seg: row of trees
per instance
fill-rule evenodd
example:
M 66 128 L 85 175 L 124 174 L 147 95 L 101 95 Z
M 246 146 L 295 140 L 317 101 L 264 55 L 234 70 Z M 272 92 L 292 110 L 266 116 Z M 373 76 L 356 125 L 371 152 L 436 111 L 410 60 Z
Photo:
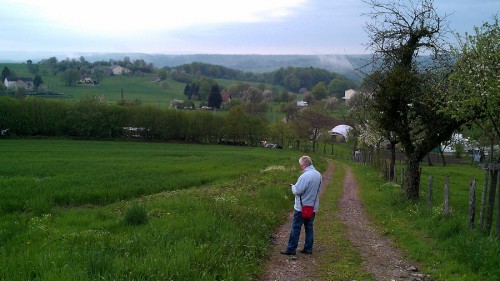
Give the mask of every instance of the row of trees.
M 419 197 L 420 175 L 419 163 L 430 151 L 451 138 L 452 133 L 459 131 L 464 125 L 487 136 L 492 147 L 500 144 L 500 96 L 497 92 L 500 88 L 499 72 L 500 58 L 500 31 L 497 16 L 493 24 L 487 23 L 475 29 L 476 35 L 465 34 L 458 47 L 451 47 L 447 39 L 450 32 L 445 16 L 438 15 L 431 0 L 416 0 L 403 3 L 399 1 L 382 2 L 377 0 L 363 0 L 371 6 L 371 12 L 367 14 L 371 20 L 365 25 L 370 39 L 368 46 L 373 52 L 372 72 L 368 73 L 363 85 L 364 92 L 353 100 L 351 114 L 357 121 L 355 133 L 360 141 L 371 147 L 380 147 L 383 140 L 388 140 L 392 151 L 392 167 L 394 166 L 396 143 L 401 146 L 406 156 L 407 176 L 405 189 L 407 198 L 411 199 Z M 496 182 L 491 182 L 492 191 L 494 196 Z M 496 171 L 492 171 L 491 179 L 496 179 Z M 490 160 L 499 164 L 500 158 Z
M 0 129 L 9 129 L 11 134 L 18 136 L 63 136 L 90 139 L 103 139 L 137 137 L 149 140 L 174 141 L 182 141 L 200 143 L 227 143 L 257 145 L 262 139 L 272 139 L 282 145 L 288 140 L 288 143 L 311 139 L 310 132 L 319 135 L 320 130 L 325 129 L 325 124 L 314 119 L 323 118 L 316 109 L 307 110 L 301 113 L 296 112 L 289 123 L 278 122 L 272 125 L 266 119 L 256 115 L 251 115 L 241 106 L 235 106 L 225 116 L 217 115 L 207 111 L 188 111 L 166 110 L 153 106 L 139 106 L 131 105 L 123 106 L 107 104 L 103 99 L 97 97 L 85 98 L 75 103 L 70 103 L 33 98 L 23 99 L 14 99 L 3 96 L 0 100 Z M 269 128 L 281 128 L 273 131 Z
M 6 97 L 0 97 L 0 129 L 9 129 L 9 133 L 18 136 L 60 136 L 89 139 L 135 138 L 164 141 L 182 141 L 200 143 L 217 143 L 222 142 L 255 145 L 267 135 L 267 121 L 261 118 L 249 115 L 243 108 L 234 108 L 225 116 L 215 115 L 211 112 L 203 111 L 188 111 L 166 110 L 153 106 L 123 106 L 107 104 L 104 100 L 98 97 L 88 97 L 74 103 L 46 100 L 37 98 L 17 99 Z
M 173 69 L 173 78 L 181 82 L 188 83 L 192 82 L 189 77 L 193 77 L 193 79 L 199 79 L 203 76 L 207 77 L 225 79 L 244 81 L 277 85 L 282 86 L 293 92 L 298 92 L 302 89 L 310 90 L 320 82 L 327 86 L 327 95 L 335 95 L 339 97 L 343 96 L 345 90 L 357 87 L 357 83 L 348 79 L 342 75 L 322 69 L 310 67 L 293 67 L 281 68 L 272 72 L 260 73 L 253 73 L 236 70 L 221 66 L 197 62 L 192 62 L 194 63 L 182 65 Z
M 155 69 L 153 64 L 145 62 L 143 59 L 131 60 L 130 57 L 126 57 L 122 60 L 114 60 L 90 62 L 85 59 L 82 55 L 78 60 L 73 58 L 67 58 L 63 60 L 59 60 L 55 57 L 50 57 L 50 58 L 41 60 L 39 64 L 48 65 L 52 70 L 53 74 L 56 74 L 58 72 L 64 72 L 69 69 L 75 69 L 79 70 L 84 69 L 90 69 L 101 66 L 105 67 L 115 65 L 119 65 L 132 71 L 132 72 L 139 71 L 146 73 L 154 73 Z M 27 60 L 28 65 L 32 65 L 31 60 Z
M 37 98 L 17 99 L 6 97 L 0 97 L 0 129 L 9 129 L 10 134 L 17 136 L 34 136 L 67 137 L 86 139 L 115 139 L 128 138 L 161 141 L 178 141 L 198 143 L 217 143 L 246 145 L 257 146 L 261 140 L 269 140 L 280 146 L 291 146 L 302 149 L 306 148 L 315 151 L 319 142 L 328 143 L 334 141 L 328 131 L 335 121 L 331 118 L 326 117 L 329 110 L 324 103 L 319 102 L 301 111 L 295 105 L 295 110 L 287 113 L 288 122 L 279 121 L 271 123 L 260 114 L 250 114 L 245 106 L 234 106 L 224 115 L 202 110 L 189 111 L 162 109 L 155 106 L 148 106 L 131 104 L 113 105 L 106 103 L 104 99 L 97 97 L 87 97 L 75 103 L 70 103 Z
M 58 73 L 62 73 L 61 79 L 62 79 L 66 86 L 70 86 L 75 85 L 78 80 L 83 76 L 92 78 L 95 81 L 101 81 L 105 76 L 110 74 L 109 67 L 113 65 L 119 65 L 128 69 L 133 73 L 154 73 L 155 69 L 153 63 L 147 63 L 142 59 L 131 61 L 129 57 L 126 57 L 122 60 L 114 60 L 104 61 L 88 62 L 82 55 L 78 60 L 73 58 L 73 59 L 68 58 L 60 61 L 55 57 L 49 57 L 51 58 L 41 60 L 39 64 L 48 66 L 52 75 L 56 75 Z M 39 69 L 38 64 L 34 64 L 28 59 L 27 64 L 30 71 L 35 70 L 34 74 L 38 74 Z M 43 73 L 43 75 L 48 75 L 48 73 Z

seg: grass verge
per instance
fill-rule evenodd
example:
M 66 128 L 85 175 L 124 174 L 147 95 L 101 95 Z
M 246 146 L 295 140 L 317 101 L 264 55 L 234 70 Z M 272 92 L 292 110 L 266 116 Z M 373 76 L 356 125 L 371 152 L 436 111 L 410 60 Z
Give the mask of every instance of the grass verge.
M 383 233 L 393 238 L 404 251 L 409 258 L 420 263 L 421 270 L 431 275 L 435 280 L 478 281 L 490 281 L 497 280 L 500 275 L 500 244 L 497 238 L 486 236 L 475 230 L 471 231 L 467 230 L 469 182 L 471 176 L 481 177 L 482 172 L 474 167 L 456 166 L 450 165 L 446 167 L 424 167 L 421 185 L 421 199 L 409 201 L 403 195 L 399 185 L 384 182 L 371 167 L 353 165 L 358 183 L 362 191 L 361 195 L 368 213 L 374 220 Z M 451 210 L 451 215 L 443 216 L 443 185 L 445 176 L 450 176 Z M 431 173 L 434 177 L 434 203 L 432 209 L 428 206 L 426 197 L 427 179 Z

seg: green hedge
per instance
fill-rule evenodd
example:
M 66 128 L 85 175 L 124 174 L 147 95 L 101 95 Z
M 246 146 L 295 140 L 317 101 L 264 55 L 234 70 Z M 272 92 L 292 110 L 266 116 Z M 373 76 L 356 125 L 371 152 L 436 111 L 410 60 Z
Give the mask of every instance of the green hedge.
M 102 101 L 97 97 L 88 97 L 74 103 L 33 98 L 19 100 L 8 97 L 0 97 L 0 129 L 8 129 L 11 135 L 23 137 L 37 136 L 60 137 L 67 137 L 89 139 L 137 138 L 151 140 L 192 142 L 197 143 L 215 143 L 222 142 L 255 145 L 266 134 L 267 122 L 261 118 L 250 115 L 236 106 L 227 115 L 223 116 L 207 111 L 193 111 L 167 110 L 152 106 L 127 106 L 111 105 Z M 124 128 L 135 128 L 130 130 Z

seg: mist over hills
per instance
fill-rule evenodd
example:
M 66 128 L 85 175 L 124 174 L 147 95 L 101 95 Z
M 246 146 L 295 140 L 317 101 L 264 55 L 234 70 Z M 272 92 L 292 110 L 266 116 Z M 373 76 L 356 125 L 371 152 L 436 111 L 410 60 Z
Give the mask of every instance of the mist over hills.
M 371 55 L 263 55 L 231 54 L 156 54 L 134 53 L 78 53 L 30 52 L 1 51 L 0 54 L 0 62 L 21 63 L 31 59 L 35 64 L 44 58 L 55 57 L 59 60 L 63 60 L 67 58 L 74 59 L 78 59 L 82 56 L 88 61 L 92 62 L 96 61 L 121 60 L 125 57 L 129 57 L 132 60 L 142 59 L 148 63 L 153 63 L 156 68 L 173 67 L 194 62 L 199 62 L 218 65 L 247 72 L 261 73 L 274 71 L 280 68 L 293 67 L 307 67 L 320 68 L 341 74 L 352 80 L 358 81 L 362 79 L 362 75 L 354 69 L 356 69 L 366 64 Z

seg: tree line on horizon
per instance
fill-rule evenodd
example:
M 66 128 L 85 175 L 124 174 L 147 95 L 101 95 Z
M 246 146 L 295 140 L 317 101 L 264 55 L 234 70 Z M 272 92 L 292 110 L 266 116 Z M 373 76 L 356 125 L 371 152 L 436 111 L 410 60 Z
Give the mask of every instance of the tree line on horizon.
M 294 67 L 290 66 L 286 68 L 281 67 L 276 71 L 260 73 L 246 72 L 218 65 L 198 62 L 193 62 L 190 64 L 186 64 L 171 68 L 163 67 L 170 71 L 171 75 L 174 80 L 188 84 L 201 77 L 207 77 L 221 79 L 234 80 L 258 83 L 262 83 L 281 86 L 292 92 L 298 93 L 302 90 L 310 90 L 319 83 L 327 85 L 329 95 L 333 95 L 339 98 L 343 96 L 345 90 L 358 87 L 358 83 L 349 79 L 344 76 L 334 72 L 319 68 L 307 67 Z

